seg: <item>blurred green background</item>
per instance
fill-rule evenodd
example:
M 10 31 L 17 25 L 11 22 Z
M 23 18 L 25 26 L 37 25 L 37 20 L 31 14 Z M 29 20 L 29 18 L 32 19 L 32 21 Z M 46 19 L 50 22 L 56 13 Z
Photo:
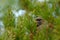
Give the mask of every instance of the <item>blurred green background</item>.
M 0 0 L 0 40 L 60 40 L 60 0 Z M 38 18 L 38 17 L 43 19 L 44 21 L 43 20 L 44 24 L 43 22 L 39 27 L 37 27 L 36 18 Z

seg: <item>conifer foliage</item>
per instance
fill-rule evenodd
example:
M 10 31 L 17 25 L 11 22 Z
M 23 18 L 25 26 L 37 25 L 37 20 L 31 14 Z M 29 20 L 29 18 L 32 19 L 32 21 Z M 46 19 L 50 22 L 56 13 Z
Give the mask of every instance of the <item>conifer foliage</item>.
M 3 24 L 4 27 L 4 30 L 3 27 L 1 28 L 1 24 L 0 26 L 0 29 L 1 29 L 3 30 L 5 31 L 1 31 L 1 30 L 0 31 L 0 40 L 60 40 L 60 0 L 47 0 L 49 1 L 45 0 L 43 1 L 35 0 L 0 0 L 0 14 L 3 14 L 3 16 L 0 15 L 0 21 L 2 21 L 4 25 Z M 25 13 L 19 11 L 21 10 L 25 10 Z M 24 15 L 21 15 L 22 14 Z

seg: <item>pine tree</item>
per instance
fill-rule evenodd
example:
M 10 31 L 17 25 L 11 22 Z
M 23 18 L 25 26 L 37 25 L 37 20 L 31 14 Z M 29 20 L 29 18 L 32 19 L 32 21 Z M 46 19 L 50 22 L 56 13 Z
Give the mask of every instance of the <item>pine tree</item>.
M 44 2 L 40 2 L 37 0 L 16 0 L 18 1 L 14 0 L 1 0 L 0 5 L 1 9 L 0 7 L 0 12 L 2 12 L 3 16 L 4 17 L 0 18 L 3 22 L 4 23 L 5 31 L 3 34 L 3 35 L 0 36 L 0 40 L 60 40 L 60 1 L 58 0 L 50 0 L 48 1 L 44 0 Z M 17 22 L 15 22 L 15 16 L 13 12 L 15 10 L 17 14 L 19 10 L 25 10 L 26 11 L 24 15 L 20 16 L 17 17 Z

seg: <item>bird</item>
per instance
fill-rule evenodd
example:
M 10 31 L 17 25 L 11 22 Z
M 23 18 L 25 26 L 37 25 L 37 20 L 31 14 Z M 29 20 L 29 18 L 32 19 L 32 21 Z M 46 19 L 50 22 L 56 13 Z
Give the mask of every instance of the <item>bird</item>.
M 44 20 L 42 18 L 38 17 L 37 16 L 36 21 L 37 27 L 41 26 L 43 24 Z

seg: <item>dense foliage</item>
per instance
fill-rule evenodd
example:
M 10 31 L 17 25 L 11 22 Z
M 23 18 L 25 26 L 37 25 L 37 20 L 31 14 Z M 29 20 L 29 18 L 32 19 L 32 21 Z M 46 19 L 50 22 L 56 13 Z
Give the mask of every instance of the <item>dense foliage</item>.
M 0 16 L 0 21 L 2 21 L 4 25 L 4 31 L 0 36 L 0 40 L 60 40 L 60 1 L 58 0 L 51 0 L 47 1 L 45 0 L 42 2 L 41 2 L 37 0 L 0 0 L 0 13 L 1 14 L 3 14 L 2 18 L 1 15 Z M 16 17 L 15 13 L 17 13 L 17 15 L 19 10 L 23 10 L 27 11 L 23 14 L 25 15 L 23 15 Z M 36 19 L 38 18 L 39 20 L 39 18 L 43 20 L 43 23 L 39 26 L 37 28 L 37 24 Z M 0 32 L 1 34 L 1 29 Z M 16 12 L 13 12 L 14 11 Z

